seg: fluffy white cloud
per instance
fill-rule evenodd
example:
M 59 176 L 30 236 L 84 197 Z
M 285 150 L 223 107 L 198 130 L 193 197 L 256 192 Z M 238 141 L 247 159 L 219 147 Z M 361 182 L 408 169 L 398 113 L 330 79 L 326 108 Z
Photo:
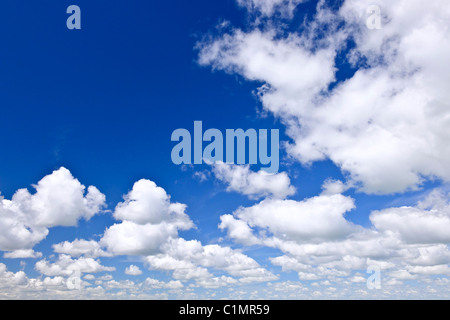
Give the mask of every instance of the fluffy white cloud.
M 227 272 L 228 274 L 242 282 L 270 281 L 278 278 L 267 270 L 263 268 L 253 259 L 240 252 L 227 247 L 223 247 L 218 245 L 202 245 L 199 241 L 193 240 L 189 241 L 179 238 L 168 243 L 163 249 L 165 253 L 146 257 L 146 261 L 151 269 L 164 270 L 172 270 L 175 278 L 184 280 L 195 279 L 198 284 L 204 281 L 215 281 L 213 275 L 207 270 L 210 268 Z
M 184 287 L 180 280 L 165 282 L 155 279 L 150 278 L 146 278 L 142 285 L 145 287 L 149 287 L 153 289 L 162 289 L 160 288 L 169 289 L 180 289 Z
M 282 271 L 294 271 L 298 273 L 300 280 L 314 281 L 325 278 L 332 279 L 351 276 L 352 272 L 365 269 L 373 264 L 384 270 L 390 269 L 391 278 L 397 280 L 410 276 L 415 279 L 419 276 L 432 274 L 447 275 L 450 256 L 447 220 L 449 215 L 449 196 L 440 190 L 435 190 L 413 207 L 390 208 L 372 212 L 370 218 L 374 227 L 369 229 L 356 226 L 347 221 L 343 215 L 346 211 L 352 209 L 352 200 L 339 194 L 324 195 L 299 202 L 287 200 L 265 200 L 251 207 L 237 209 L 233 215 L 222 216 L 221 229 L 229 229 L 228 236 L 243 245 L 258 244 L 279 249 L 285 254 L 271 259 L 272 264 L 282 267 Z M 329 203 L 334 197 L 334 205 Z M 337 230 L 346 232 L 338 234 Z
M 138 266 L 134 265 L 131 265 L 125 269 L 125 274 L 130 275 L 137 276 L 142 274 L 142 272 Z
M 253 231 L 250 227 L 247 222 L 237 219 L 231 215 L 227 214 L 220 217 L 221 222 L 218 227 L 222 230 L 227 230 L 228 236 L 236 241 L 241 244 L 249 246 L 250 245 L 255 245 L 260 243 L 260 241 L 254 234 L 253 236 Z
M 435 190 L 430 195 L 424 202 L 429 204 L 430 200 L 437 202 L 436 206 L 432 204 L 428 210 L 423 203 L 417 207 L 408 207 L 392 208 L 372 213 L 371 218 L 372 223 L 379 231 L 389 231 L 397 233 L 408 243 L 450 243 L 450 203 L 448 203 L 448 198 L 441 191 Z
M 147 180 L 140 180 L 134 184 L 133 188 L 128 194 L 123 197 L 125 201 L 117 205 L 114 212 L 114 217 L 118 220 L 125 220 L 134 222 L 140 224 L 157 224 L 166 220 L 169 215 L 170 203 L 170 198 L 165 191 L 165 190 L 157 186 L 153 181 Z
M 37 243 L 43 240 L 49 232 L 48 228 L 59 226 L 75 226 L 80 219 L 88 220 L 94 215 L 101 211 L 105 203 L 105 196 L 97 188 L 90 186 L 85 193 L 85 187 L 64 168 L 60 168 L 44 178 L 35 185 L 36 192 L 32 194 L 26 189 L 20 189 L 13 196 L 10 201 L 0 197 L 0 250 L 6 251 L 29 250 Z
M 13 251 L 26 249 L 30 249 L 37 243 L 43 240 L 49 232 L 47 228 L 34 226 L 32 218 L 29 220 L 26 213 L 16 209 L 18 207 L 11 201 L 0 198 L 0 250 L 7 251 Z
M 55 253 L 65 254 L 69 255 L 73 257 L 77 257 L 82 256 L 94 258 L 99 257 L 111 256 L 112 255 L 102 250 L 100 244 L 93 240 L 90 241 L 77 239 L 72 242 L 65 241 L 61 243 L 52 245 L 53 249 Z
M 62 226 L 75 226 L 79 219 L 89 220 L 94 215 L 100 211 L 104 205 L 105 201 L 105 196 L 99 192 L 97 188 L 93 186 L 88 187 L 86 196 L 85 194 L 85 187 L 76 179 L 72 175 L 69 170 L 62 168 L 55 171 L 51 174 L 45 177 L 34 186 L 36 193 L 32 195 L 26 189 L 22 189 L 16 192 L 12 199 L 13 204 L 17 205 L 17 208 L 29 216 L 34 218 L 33 223 L 37 226 L 47 227 Z
M 42 253 L 40 252 L 35 252 L 34 250 L 30 249 L 23 249 L 21 250 L 17 250 L 10 252 L 5 252 L 3 256 L 5 258 L 17 259 L 22 258 L 22 259 L 27 258 L 38 258 L 42 257 Z
M 124 198 L 124 202 L 118 204 L 113 214 L 116 219 L 123 220 L 107 228 L 99 243 L 107 248 L 107 252 L 116 255 L 128 255 L 145 256 L 145 261 L 149 268 L 154 270 L 171 271 L 174 278 L 180 281 L 194 281 L 199 286 L 203 285 L 211 287 L 223 282 L 229 283 L 238 281 L 242 282 L 269 281 L 277 278 L 272 273 L 262 267 L 253 259 L 228 247 L 224 247 L 217 245 L 203 245 L 198 241 L 194 240 L 188 241 L 179 237 L 179 230 L 188 230 L 194 226 L 185 211 L 187 207 L 183 204 L 169 202 L 170 198 L 162 188 L 156 186 L 153 182 L 146 180 L 140 180 L 134 184 L 133 188 Z M 65 252 L 77 252 L 72 244 L 67 243 L 54 248 L 62 252 L 62 247 L 67 247 Z M 231 280 L 227 277 L 215 277 L 213 272 L 224 272 L 239 279 Z M 83 247 L 92 247 L 92 243 L 85 242 Z M 134 273 L 134 269 L 127 269 L 128 274 Z M 80 247 L 79 243 L 76 247 Z
M 344 214 L 354 208 L 354 204 L 353 199 L 339 194 L 328 196 L 324 195 L 305 200 L 301 202 L 290 200 L 278 200 L 266 199 L 251 207 L 238 209 L 233 215 L 243 221 L 252 227 L 256 227 L 268 230 L 272 234 L 283 239 L 300 241 L 304 240 L 311 241 L 319 241 L 329 239 L 337 239 L 342 238 L 348 235 L 358 227 L 345 220 Z
M 348 190 L 349 186 L 344 184 L 342 181 L 338 180 L 332 180 L 330 179 L 326 181 L 325 182 L 322 187 L 323 191 L 322 190 L 322 195 L 330 195 L 341 194 Z
M 289 115 L 294 112 L 299 115 L 308 110 L 310 103 L 314 96 L 318 94 L 331 82 L 335 80 L 335 69 L 334 62 L 335 52 L 331 50 L 319 49 L 314 53 L 310 51 L 311 42 L 300 36 L 293 34 L 286 38 L 278 38 L 275 31 L 261 31 L 256 29 L 246 33 L 240 30 L 236 30 L 210 42 L 203 43 L 199 57 L 199 64 L 204 65 L 210 65 L 214 68 L 232 73 L 237 72 L 249 80 L 263 81 L 267 83 L 260 88 L 260 96 L 265 107 L 274 113 Z
M 141 225 L 130 221 L 124 221 L 108 228 L 105 232 L 101 240 L 102 245 L 107 247 L 108 251 L 116 255 L 143 255 L 154 254 L 160 252 L 160 247 L 170 239 L 179 235 L 176 226 L 166 223 L 161 223 L 156 225 L 150 224 Z
M 447 31 L 450 23 L 450 4 L 444 0 L 439 0 L 425 6 L 421 0 L 378 1 L 383 17 L 381 30 L 370 30 L 366 26 L 367 8 L 374 3 L 370 1 L 346 0 L 338 12 L 327 9 L 325 1 L 319 2 L 315 21 L 298 32 L 285 32 L 276 21 L 248 31 L 234 30 L 230 33 L 202 43 L 199 60 L 200 64 L 242 75 L 247 79 L 264 82 L 259 91 L 262 104 L 268 110 L 281 117 L 287 125 L 287 132 L 294 141 L 287 150 L 304 165 L 328 158 L 350 175 L 351 181 L 365 192 L 385 194 L 419 188 L 424 179 L 438 177 L 449 182 L 450 148 L 447 142 L 450 138 L 449 95 L 447 85 L 450 81 L 450 37 Z M 336 71 L 340 66 L 335 63 L 336 52 L 345 52 L 348 38 L 355 40 L 355 47 L 347 54 L 347 61 L 359 69 L 347 80 L 334 85 Z M 237 1 L 247 7 L 258 8 L 270 15 L 275 5 L 290 7 L 281 1 Z M 317 37 L 317 31 L 321 31 L 323 36 Z
M 5 264 L 1 263 L 0 264 L 0 287 L 4 288 L 7 287 L 15 287 L 20 285 L 24 285 L 27 283 L 28 279 L 25 273 L 22 271 L 15 273 L 8 271 Z
M 88 258 L 82 257 L 77 259 L 73 259 L 67 255 L 62 254 L 58 256 L 58 260 L 52 263 L 45 259 L 38 261 L 35 265 L 35 269 L 41 273 L 48 276 L 72 276 L 75 272 L 86 273 L 97 273 L 105 271 L 113 271 L 116 269 L 113 267 L 109 267 L 101 265 L 99 261 L 92 258 Z
M 170 198 L 167 194 L 164 189 L 156 186 L 154 182 L 147 180 L 140 180 L 134 184 L 133 189 L 124 197 L 125 201 L 118 204 L 114 213 L 114 217 L 123 221 L 108 228 L 100 241 L 101 245 L 106 247 L 108 251 L 116 255 L 147 255 L 161 253 L 161 246 L 172 238 L 178 238 L 178 230 L 186 230 L 190 229 L 194 226 L 192 222 L 185 213 L 186 206 L 183 204 L 170 202 Z
M 212 164 L 212 170 L 216 178 L 228 184 L 227 191 L 234 191 L 246 195 L 251 199 L 255 199 L 268 196 L 276 198 L 283 199 L 295 193 L 295 188 L 291 186 L 289 177 L 285 172 L 274 174 L 270 174 L 263 170 L 256 172 L 251 171 L 249 166 L 240 166 L 231 164 L 219 163 Z
M 197 280 L 196 285 L 200 287 L 214 289 L 226 287 L 228 286 L 237 284 L 239 282 L 234 278 L 225 276 L 221 276 L 219 277 L 214 277 L 201 279 Z

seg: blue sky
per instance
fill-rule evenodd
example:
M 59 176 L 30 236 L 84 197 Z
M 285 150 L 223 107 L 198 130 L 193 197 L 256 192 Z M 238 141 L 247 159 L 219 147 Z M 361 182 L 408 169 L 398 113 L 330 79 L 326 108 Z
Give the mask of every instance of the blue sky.
M 7 298 L 240 298 L 448 298 L 450 251 L 449 176 L 448 84 L 450 37 L 442 31 L 448 26 L 448 3 L 442 0 L 430 6 L 423 1 L 398 1 L 395 5 L 383 0 L 374 3 L 380 9 L 379 28 L 371 28 L 370 2 L 294 0 L 148 1 L 9 1 L 4 1 L 0 15 L 3 48 L 0 52 L 0 84 L 2 153 L 0 171 L 0 189 L 3 200 L 0 213 L 0 293 Z M 281 142 L 279 173 L 267 176 L 259 167 L 225 164 L 177 166 L 171 162 L 172 132 L 181 127 L 193 132 L 194 121 L 202 121 L 204 129 L 279 129 Z M 81 31 L 66 28 L 68 5 L 81 7 Z M 367 267 L 375 265 L 381 269 L 382 287 L 375 290 L 367 289 Z M 67 284 L 77 270 L 82 287 L 72 290 Z

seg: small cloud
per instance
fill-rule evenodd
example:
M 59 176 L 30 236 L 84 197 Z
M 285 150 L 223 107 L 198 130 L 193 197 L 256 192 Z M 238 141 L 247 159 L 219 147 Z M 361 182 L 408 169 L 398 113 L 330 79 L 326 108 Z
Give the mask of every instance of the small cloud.
M 256 172 L 252 171 L 248 165 L 243 166 L 221 163 L 216 163 L 212 165 L 212 171 L 217 179 L 227 184 L 228 184 L 227 191 L 232 191 L 240 193 L 247 196 L 251 199 L 257 199 L 265 197 L 284 199 L 296 193 L 296 189 L 291 184 L 289 176 L 284 172 L 273 174 L 268 173 L 263 170 Z
M 134 265 L 131 265 L 125 269 L 125 274 L 135 276 L 141 275 L 142 273 L 142 272 L 139 267 Z
M 209 176 L 210 176 L 210 172 L 208 171 L 197 171 L 193 174 L 194 178 L 195 178 L 199 180 L 200 182 L 204 182 L 204 181 L 208 180 Z
M 40 252 L 35 252 L 34 250 L 30 249 L 26 249 L 22 250 L 17 250 L 10 252 L 5 252 L 3 256 L 5 258 L 14 259 L 18 259 L 23 258 L 21 259 L 30 258 L 38 258 L 42 257 L 42 253 Z

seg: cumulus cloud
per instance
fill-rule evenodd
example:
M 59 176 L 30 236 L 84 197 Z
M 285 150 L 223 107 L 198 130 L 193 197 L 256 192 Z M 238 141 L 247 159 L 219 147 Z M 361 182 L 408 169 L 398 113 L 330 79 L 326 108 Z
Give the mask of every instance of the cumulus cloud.
M 117 205 L 113 215 L 118 220 L 125 220 L 134 222 L 138 224 L 145 224 L 149 223 L 155 225 L 164 221 L 170 216 L 170 198 L 163 188 L 157 186 L 153 181 L 147 180 L 140 180 L 134 184 L 133 188 L 128 194 L 124 196 L 125 201 Z
M 374 3 L 370 1 L 345 0 L 338 10 L 327 8 L 326 2 L 320 0 L 314 21 L 298 31 L 286 31 L 276 20 L 246 31 L 237 29 L 200 43 L 199 63 L 232 73 L 237 73 L 251 81 L 256 80 L 264 83 L 259 90 L 260 99 L 265 109 L 280 117 L 287 126 L 287 132 L 293 141 L 288 148 L 289 153 L 305 165 L 328 158 L 341 168 L 360 189 L 368 193 L 385 194 L 417 189 L 427 179 L 437 177 L 449 182 L 450 148 L 447 142 L 449 138 L 449 98 L 447 85 L 450 81 L 450 64 L 447 58 L 450 52 L 450 39 L 447 31 L 450 19 L 449 2 L 441 0 L 424 7 L 423 1 L 377 1 L 382 13 L 382 29 L 370 30 L 366 26 L 367 8 Z M 273 16 L 273 8 L 277 5 L 289 8 L 284 1 L 242 1 L 237 3 Z M 349 64 L 356 70 L 347 80 L 335 83 L 340 66 Z M 338 53 L 349 52 L 338 65 Z M 348 49 L 348 40 L 355 42 L 352 50 Z
M 41 273 L 48 276 L 70 276 L 74 274 L 74 272 L 87 273 L 97 273 L 107 271 L 114 271 L 116 267 L 110 267 L 104 266 L 97 260 L 90 258 L 81 257 L 77 259 L 73 259 L 68 255 L 62 254 L 58 256 L 58 260 L 52 263 L 45 259 L 38 261 L 35 265 L 35 269 Z
M 322 195 L 330 195 L 341 194 L 348 190 L 350 186 L 345 184 L 341 181 L 339 180 L 335 180 L 329 179 L 323 184 L 322 189 Z
M 146 278 L 142 285 L 145 287 L 148 287 L 154 289 L 162 289 L 160 288 L 169 289 L 180 289 L 184 287 L 184 285 L 178 280 L 174 280 L 166 282 L 151 278 Z
M 156 254 L 161 251 L 161 246 L 172 238 L 178 238 L 178 230 L 188 230 L 194 227 L 193 223 L 185 213 L 186 205 L 178 203 L 171 203 L 170 198 L 163 188 L 157 187 L 154 182 L 147 180 L 140 180 L 134 184 L 133 188 L 128 194 L 124 196 L 124 202 L 118 204 L 113 214 L 116 219 L 123 221 L 115 224 L 107 229 L 100 241 L 101 245 L 106 247 L 108 251 L 116 255 L 145 255 Z
M 0 197 L 0 250 L 7 251 L 16 251 L 16 255 L 20 255 L 26 252 L 31 253 L 31 251 L 18 251 L 16 250 L 30 250 L 36 244 L 43 240 L 49 232 L 48 228 L 59 226 L 75 226 L 80 219 L 88 220 L 94 215 L 100 212 L 105 204 L 105 196 L 95 187 L 91 186 L 86 189 L 66 168 L 60 168 L 44 178 L 33 186 L 36 191 L 33 195 L 26 189 L 20 189 L 13 196 L 10 201 Z M 15 254 L 8 254 L 11 258 Z
M 241 166 L 230 164 L 220 163 L 212 164 L 212 170 L 216 178 L 228 184 L 227 191 L 234 191 L 245 195 L 252 199 L 256 199 L 264 197 L 272 197 L 282 199 L 295 193 L 295 188 L 291 185 L 289 177 L 285 172 L 274 174 L 270 174 L 263 170 L 256 172 L 251 171 L 249 166 Z
M 157 225 L 149 224 L 142 225 L 129 221 L 124 221 L 108 228 L 105 232 L 101 240 L 102 244 L 107 247 L 108 251 L 116 255 L 141 255 L 154 254 L 160 252 L 160 248 L 162 244 L 166 243 L 169 239 L 178 235 L 178 231 L 176 227 L 168 223 L 161 223 Z
M 40 252 L 35 252 L 34 250 L 30 249 L 23 249 L 21 250 L 17 250 L 10 252 L 5 252 L 3 256 L 5 258 L 16 259 L 23 258 L 21 259 L 28 258 L 38 258 L 42 257 L 42 253 Z
M 255 245 L 260 243 L 260 240 L 253 234 L 253 230 L 250 227 L 247 222 L 236 218 L 232 215 L 228 214 L 220 217 L 221 222 L 218 227 L 222 230 L 227 230 L 228 236 L 233 239 L 237 242 L 247 246 Z
M 269 281 L 276 278 L 271 272 L 263 268 L 253 259 L 228 247 L 224 247 L 217 245 L 203 245 L 197 240 L 185 240 L 179 236 L 179 230 L 190 230 L 194 225 L 185 211 L 186 205 L 178 203 L 172 203 L 165 190 L 148 180 L 140 180 L 134 184 L 133 188 L 124 198 L 124 202 L 118 204 L 113 214 L 114 218 L 123 220 L 107 228 L 99 243 L 102 247 L 106 247 L 108 253 L 115 255 L 125 255 L 144 256 L 145 262 L 152 270 L 171 271 L 174 279 L 181 281 L 196 281 L 197 285 L 203 284 L 214 287 L 214 283 L 222 283 L 225 278 L 215 277 L 213 271 L 227 272 L 226 273 L 242 282 Z M 64 244 L 56 247 L 62 253 L 62 247 L 67 247 L 66 252 L 72 251 L 73 244 Z M 96 244 L 86 243 L 88 248 Z M 127 272 L 134 272 L 130 268 Z
M 216 245 L 202 245 L 201 242 L 194 240 L 188 241 L 181 238 L 170 241 L 163 249 L 164 253 L 146 257 L 146 262 L 151 269 L 173 271 L 173 276 L 177 279 L 186 280 L 195 279 L 198 285 L 202 283 L 209 283 L 212 287 L 214 283 L 221 283 L 225 278 L 227 283 L 238 282 L 261 282 L 274 280 L 278 278 L 267 270 L 261 267 L 255 260 L 240 252 L 227 247 Z M 216 279 L 208 270 L 211 269 L 224 271 L 233 277 L 234 281 L 230 281 L 230 277 Z
M 311 241 L 317 241 L 343 238 L 357 228 L 357 227 L 346 220 L 344 214 L 354 208 L 354 202 L 351 198 L 340 195 L 327 196 L 323 195 L 300 202 L 292 200 L 276 200 L 266 199 L 251 207 L 245 208 L 241 208 L 235 211 L 234 216 L 240 220 L 244 221 L 248 226 L 264 229 L 277 236 L 289 240 L 293 240 L 300 241 L 304 240 Z
M 220 227 L 228 230 L 228 236 L 243 245 L 258 244 L 279 249 L 285 255 L 270 258 L 272 264 L 282 267 L 282 271 L 296 271 L 301 280 L 332 279 L 351 276 L 352 272 L 363 270 L 372 265 L 378 266 L 384 270 L 390 269 L 391 278 L 398 280 L 410 276 L 414 278 L 423 275 L 448 275 L 448 267 L 450 256 L 447 220 L 449 215 L 449 195 L 440 190 L 435 190 L 414 207 L 398 207 L 372 212 L 370 218 L 374 228 L 365 228 L 354 225 L 345 219 L 344 213 L 353 208 L 353 199 L 338 194 L 324 195 L 299 202 L 288 200 L 265 200 L 251 207 L 238 209 L 231 215 L 221 216 L 222 223 Z
M 431 204 L 431 207 L 427 209 L 422 203 L 417 207 L 407 207 L 391 208 L 380 211 L 373 212 L 370 218 L 373 225 L 380 231 L 389 231 L 397 233 L 401 238 L 409 243 L 450 243 L 450 205 L 448 201 L 448 197 L 443 194 L 441 190 L 434 190 L 423 203 L 429 203 L 431 200 L 436 202 L 436 205 Z
M 65 241 L 52 246 L 55 253 L 57 253 L 69 255 L 73 257 L 77 257 L 82 256 L 94 258 L 99 257 L 111 256 L 112 255 L 101 249 L 101 247 L 99 243 L 93 240 L 90 241 L 77 239 L 72 242 Z
M 142 272 L 138 266 L 134 265 L 131 265 L 125 269 L 125 274 L 135 276 L 141 275 L 142 273 Z
M 6 265 L 2 263 L 0 263 L 0 285 L 2 288 L 15 287 L 20 285 L 24 285 L 27 283 L 28 279 L 25 273 L 22 271 L 15 273 L 12 272 L 7 270 Z

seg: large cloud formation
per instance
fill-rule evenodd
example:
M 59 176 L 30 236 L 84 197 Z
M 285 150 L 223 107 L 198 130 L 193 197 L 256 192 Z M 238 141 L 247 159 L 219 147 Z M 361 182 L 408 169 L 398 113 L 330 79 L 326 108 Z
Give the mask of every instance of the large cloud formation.
M 332 195 L 326 194 L 299 202 L 288 200 L 265 200 L 251 207 L 240 208 L 231 215 L 222 215 L 220 228 L 227 231 L 228 236 L 238 243 L 245 245 L 262 245 L 279 249 L 285 254 L 271 259 L 272 263 L 281 267 L 285 271 L 297 271 L 300 280 L 336 280 L 336 277 L 350 277 L 354 271 L 364 270 L 369 266 L 378 266 L 388 273 L 388 279 L 395 280 L 417 279 L 424 275 L 450 275 L 449 227 L 450 219 L 450 195 L 437 188 L 415 206 L 389 208 L 371 213 L 370 218 L 374 227 L 369 229 L 354 225 L 345 218 L 345 213 L 354 208 L 353 201 L 350 197 L 339 194 Z
M 450 149 L 449 142 L 450 111 L 448 84 L 450 80 L 450 38 L 447 31 L 450 23 L 450 6 L 448 1 L 440 0 L 425 4 L 422 0 L 377 1 L 381 14 L 381 30 L 371 30 L 365 25 L 369 17 L 366 12 L 373 1 L 346 0 L 338 10 L 328 8 L 325 1 L 319 1 L 316 15 L 298 31 L 286 31 L 275 11 L 291 11 L 281 21 L 286 24 L 286 17 L 293 17 L 296 1 L 240 1 L 239 3 L 253 12 L 258 12 L 273 19 L 257 20 L 254 27 L 246 31 L 235 29 L 228 33 L 206 39 L 200 46 L 199 62 L 217 69 L 239 74 L 249 80 L 264 82 L 258 91 L 263 107 L 280 118 L 287 124 L 289 137 L 293 140 L 288 149 L 291 155 L 304 164 L 329 158 L 350 176 L 350 180 L 367 193 L 385 194 L 417 189 L 427 178 L 438 178 L 449 182 Z M 343 81 L 335 82 L 340 68 L 355 70 Z
M 449 182 L 450 152 L 450 98 L 447 87 L 450 82 L 450 38 L 447 31 L 450 26 L 450 4 L 444 0 L 426 4 L 421 0 L 378 1 L 380 28 L 371 28 L 374 13 L 372 1 L 345 0 L 339 7 L 322 0 L 318 2 L 315 15 L 306 17 L 302 25 L 292 19 L 299 16 L 296 5 L 304 1 L 238 0 L 238 4 L 247 9 L 254 23 L 245 29 L 222 28 L 220 35 L 209 35 L 199 43 L 199 64 L 241 76 L 246 80 L 261 84 L 257 92 L 263 108 L 279 118 L 286 126 L 290 140 L 286 149 L 292 157 L 305 165 L 328 159 L 334 162 L 344 173 L 347 181 L 326 181 L 322 195 L 301 201 L 278 199 L 265 199 L 251 207 L 242 207 L 229 214 L 222 215 L 219 226 L 232 240 L 245 246 L 259 245 L 278 249 L 284 254 L 270 259 L 284 271 L 296 271 L 301 281 L 320 281 L 321 286 L 330 287 L 330 281 L 347 285 L 366 282 L 365 269 L 373 264 L 384 270 L 386 285 L 391 286 L 385 295 L 395 294 L 395 286 L 407 280 L 427 280 L 427 275 L 442 276 L 434 281 L 436 286 L 448 284 L 449 266 L 449 196 L 445 189 L 436 189 L 414 206 L 393 207 L 370 213 L 371 228 L 366 228 L 352 224 L 344 215 L 355 208 L 354 200 L 343 193 L 351 187 L 368 194 L 389 194 L 418 190 L 427 180 Z M 329 288 L 312 296 L 331 294 L 337 288 Z M 292 286 L 295 290 L 308 289 L 301 286 Z M 345 295 L 345 287 L 339 293 Z
M 127 290 L 140 297 L 157 298 L 166 298 L 166 294 L 148 294 L 148 291 L 176 291 L 179 295 L 187 282 L 190 286 L 215 289 L 232 285 L 277 280 L 278 277 L 263 267 L 254 259 L 237 250 L 216 244 L 203 245 L 199 240 L 184 240 L 178 233 L 195 228 L 194 224 L 186 213 L 187 205 L 173 202 L 165 190 L 149 180 L 143 179 L 136 182 L 111 214 L 118 222 L 107 227 L 99 240 L 76 239 L 53 244 L 52 248 L 57 255 L 46 256 L 34 263 L 34 270 L 41 274 L 41 278 L 29 278 L 24 271 L 14 272 L 8 271 L 6 265 L 0 263 L 0 287 L 3 293 L 11 298 L 39 298 L 44 292 L 47 297 L 68 298 L 97 298 L 118 290 Z M 35 187 L 37 193 L 31 194 L 25 189 L 18 190 L 10 201 L 3 198 L 0 225 L 3 231 L 0 238 L 0 250 L 5 251 L 4 258 L 42 258 L 42 253 L 33 251 L 33 247 L 47 236 L 50 227 L 63 226 L 76 226 L 79 218 L 88 220 L 105 206 L 105 196 L 92 186 L 87 189 L 66 169 L 62 167 L 41 180 Z M 129 280 L 117 281 L 107 272 L 115 272 L 117 267 L 104 265 L 100 259 L 131 255 L 152 271 L 170 272 L 175 280 L 166 282 L 151 278 L 136 282 Z M 130 265 L 123 272 L 130 276 L 138 276 L 143 273 L 137 265 Z
M 108 252 L 115 255 L 143 256 L 145 262 L 151 270 L 158 270 L 171 271 L 175 279 L 185 281 L 194 280 L 199 284 L 210 287 L 238 282 L 269 281 L 277 278 L 272 274 L 263 268 L 253 259 L 228 247 L 224 247 L 217 245 L 202 245 L 200 241 L 195 240 L 187 241 L 179 236 L 179 231 L 192 229 L 194 225 L 189 216 L 185 213 L 186 205 L 178 203 L 172 203 L 166 191 L 151 181 L 143 179 L 135 183 L 131 191 L 124 197 L 125 201 L 117 205 L 113 215 L 116 219 L 123 220 L 113 225 L 106 230 L 100 242 L 102 246 L 106 247 Z M 210 272 L 210 268 L 225 272 L 231 276 L 216 277 Z
M 42 179 L 33 187 L 37 190 L 33 195 L 26 189 L 20 189 L 13 196 L 11 200 L 0 198 L 0 251 L 14 251 L 5 257 L 34 257 L 33 247 L 48 235 L 49 228 L 59 226 L 75 226 L 80 219 L 88 220 L 101 211 L 105 204 L 105 196 L 95 187 L 91 186 L 87 188 L 74 178 L 68 170 L 63 167 Z

